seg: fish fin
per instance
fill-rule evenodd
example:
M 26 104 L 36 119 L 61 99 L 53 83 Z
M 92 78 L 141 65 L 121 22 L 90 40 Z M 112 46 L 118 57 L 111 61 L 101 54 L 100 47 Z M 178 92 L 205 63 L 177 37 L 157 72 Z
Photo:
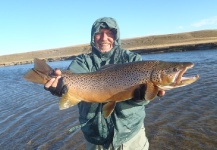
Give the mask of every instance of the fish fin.
M 59 109 L 61 110 L 66 109 L 75 105 L 79 103 L 81 100 L 77 98 L 74 96 L 70 95 L 70 92 L 67 92 L 67 93 L 63 95 L 59 102 Z
M 23 76 L 25 80 L 36 83 L 41 84 L 45 84 L 49 79 L 50 81 L 51 77 L 49 77 L 49 74 L 54 70 L 43 60 L 42 60 L 35 58 L 34 61 L 34 68 L 29 71 Z
M 145 98 L 144 96 L 145 100 L 152 100 L 157 96 L 158 92 L 158 87 L 156 86 L 151 82 L 147 82 L 146 87 Z
M 106 101 L 112 100 L 113 101 L 121 101 L 128 100 L 132 98 L 137 99 L 144 99 L 144 94 L 145 92 L 140 92 L 141 88 L 142 89 L 140 85 L 134 85 L 136 86 L 132 86 L 128 88 L 113 95 L 110 96 L 112 97 L 109 97 Z M 143 90 L 145 91 L 145 89 Z M 141 94 L 143 93 L 143 95 Z
M 25 80 L 36 83 L 41 84 L 45 84 L 48 80 L 47 76 L 46 76 L 39 72 L 33 69 L 29 71 L 22 77 L 25 79 Z
M 48 75 L 53 72 L 53 69 L 47 64 L 45 60 L 40 60 L 42 59 L 35 58 L 34 61 L 34 70 L 36 70 L 42 73 L 43 74 Z
M 103 115 L 106 119 L 109 115 L 110 116 L 113 111 L 115 107 L 116 103 L 115 101 L 111 101 L 107 103 L 103 106 Z

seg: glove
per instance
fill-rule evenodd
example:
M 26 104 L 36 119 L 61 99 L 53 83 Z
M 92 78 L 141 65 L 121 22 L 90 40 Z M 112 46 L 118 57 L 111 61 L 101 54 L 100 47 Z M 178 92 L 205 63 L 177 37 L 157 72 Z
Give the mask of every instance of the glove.
M 53 95 L 61 97 L 62 96 L 66 93 L 68 92 L 68 88 L 67 85 L 64 85 L 63 78 L 62 76 L 58 81 L 57 86 L 55 87 L 51 86 L 48 88 L 44 86 L 44 89 L 51 92 L 52 95 L 53 93 Z
M 137 102 L 143 101 L 144 100 L 144 96 L 146 91 L 146 85 L 144 84 L 142 85 L 141 85 L 137 88 L 135 90 L 133 94 L 134 95 L 133 100 Z M 165 95 L 165 91 L 164 90 L 160 90 L 160 92 L 159 90 L 157 96 L 159 97 L 163 97 Z
M 133 100 L 137 102 L 140 102 L 144 100 L 144 97 L 146 89 L 146 85 L 144 83 L 143 85 L 139 85 L 139 87 L 135 89 L 134 93 L 133 94 Z

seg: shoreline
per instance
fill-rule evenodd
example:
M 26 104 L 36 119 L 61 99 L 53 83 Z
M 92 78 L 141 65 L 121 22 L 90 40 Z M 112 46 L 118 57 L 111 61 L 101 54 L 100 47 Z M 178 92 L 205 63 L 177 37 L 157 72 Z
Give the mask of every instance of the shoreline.
M 157 53 L 169 52 L 186 51 L 196 50 L 217 49 L 217 30 L 201 30 L 203 31 L 198 31 L 181 33 L 161 35 L 157 35 L 141 37 L 126 39 L 121 40 L 123 49 L 134 51 L 140 54 Z M 47 61 L 55 61 L 71 59 L 76 56 L 83 53 L 89 53 L 91 50 L 89 44 L 80 45 L 60 48 L 44 50 L 34 51 L 30 52 L 22 53 L 7 55 L 0 56 L 0 67 L 5 66 L 17 65 L 24 64 L 28 64 L 33 63 L 33 59 L 36 58 L 44 59 Z

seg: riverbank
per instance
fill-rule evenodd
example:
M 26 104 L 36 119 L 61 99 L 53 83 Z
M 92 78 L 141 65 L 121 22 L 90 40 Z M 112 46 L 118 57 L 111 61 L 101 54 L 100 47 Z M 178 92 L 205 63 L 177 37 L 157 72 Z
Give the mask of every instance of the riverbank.
M 148 53 L 172 52 L 175 51 L 184 51 L 206 49 L 212 49 L 217 48 L 217 30 L 201 30 L 203 31 L 198 31 L 181 33 L 161 35 L 157 35 L 125 39 L 122 40 L 122 47 L 125 49 L 131 50 L 141 54 Z M 82 44 L 84 45 L 79 45 L 67 47 L 53 49 L 34 51 L 30 52 L 7 55 L 0 56 L 0 66 L 5 66 L 32 63 L 34 58 L 44 59 L 48 61 L 53 61 L 70 59 L 82 53 L 90 53 L 90 44 Z

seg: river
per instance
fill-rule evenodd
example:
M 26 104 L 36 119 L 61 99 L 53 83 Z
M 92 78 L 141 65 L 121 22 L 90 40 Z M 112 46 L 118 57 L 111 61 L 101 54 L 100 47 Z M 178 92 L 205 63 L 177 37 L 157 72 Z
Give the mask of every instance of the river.
M 186 76 L 200 74 L 200 80 L 188 86 L 168 91 L 165 96 L 161 98 L 157 98 L 146 106 L 146 117 L 144 121 L 146 129 L 146 134 L 149 140 L 150 146 L 150 150 L 203 150 L 212 150 L 217 149 L 217 86 L 217 49 L 213 50 L 203 50 L 183 52 L 177 52 L 143 55 L 144 60 L 186 61 L 194 62 L 195 66 L 187 71 Z M 65 110 L 59 110 L 58 105 L 59 98 L 51 95 L 47 91 L 43 90 L 43 86 L 36 84 L 24 81 L 22 77 L 29 69 L 33 67 L 33 64 L 21 65 L 4 67 L 0 67 L 0 130 L 0 150 L 32 150 L 36 149 L 43 150 L 61 150 L 70 149 L 81 150 L 85 148 L 83 133 L 79 129 L 72 133 L 67 132 L 71 127 L 79 124 L 78 119 L 78 110 L 76 106 Z M 49 62 L 53 68 L 58 68 L 65 69 L 69 65 L 70 61 Z

